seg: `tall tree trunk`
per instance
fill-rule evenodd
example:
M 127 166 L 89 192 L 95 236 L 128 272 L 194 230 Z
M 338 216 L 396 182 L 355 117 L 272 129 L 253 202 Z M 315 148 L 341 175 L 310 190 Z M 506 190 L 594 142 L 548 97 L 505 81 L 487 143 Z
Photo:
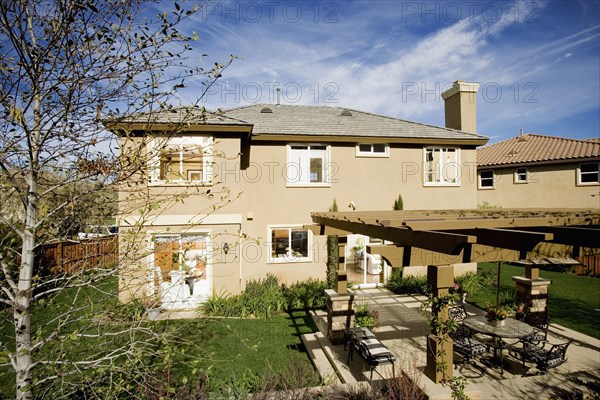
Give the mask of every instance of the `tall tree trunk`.
M 29 192 L 26 213 L 26 224 L 24 232 L 18 288 L 15 298 L 14 318 L 16 350 L 15 360 L 16 364 L 16 399 L 32 399 L 33 368 L 33 360 L 31 350 L 31 318 L 32 280 L 34 261 L 35 257 L 34 252 L 36 241 L 35 233 L 37 220 L 37 178 L 35 172 L 30 171 L 28 179 Z

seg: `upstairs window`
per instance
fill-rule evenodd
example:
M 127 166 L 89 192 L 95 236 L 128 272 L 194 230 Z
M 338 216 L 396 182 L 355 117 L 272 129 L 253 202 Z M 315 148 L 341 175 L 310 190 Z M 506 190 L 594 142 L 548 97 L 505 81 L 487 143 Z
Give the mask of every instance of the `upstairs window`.
M 288 163 L 286 167 L 287 173 L 287 181 L 289 185 L 296 185 L 300 186 L 307 185 L 313 185 L 317 186 L 329 184 L 327 173 L 328 151 L 327 145 L 314 144 L 312 145 L 302 145 L 298 144 L 289 146 L 288 157 Z
M 482 189 L 493 189 L 494 187 L 494 174 L 493 170 L 482 170 L 479 174 L 479 188 Z
M 600 183 L 600 163 L 595 162 L 593 163 L 588 163 L 580 164 L 578 171 L 578 184 L 583 185 L 594 185 Z
M 452 147 L 429 147 L 424 149 L 424 184 L 427 186 L 445 185 L 456 186 L 460 185 L 460 174 L 459 149 Z
M 205 184 L 210 182 L 210 148 L 211 140 L 209 137 L 193 136 L 181 136 L 168 139 L 156 139 L 148 146 L 149 160 L 149 177 L 150 183 L 161 184 Z
M 514 182 L 517 183 L 527 183 L 528 181 L 528 171 L 526 167 L 519 167 L 515 169 Z
M 360 143 L 362 144 L 357 144 L 356 149 L 356 156 L 371 157 L 387 157 L 389 154 L 389 147 L 387 144 L 379 143 L 370 144 L 366 143 Z

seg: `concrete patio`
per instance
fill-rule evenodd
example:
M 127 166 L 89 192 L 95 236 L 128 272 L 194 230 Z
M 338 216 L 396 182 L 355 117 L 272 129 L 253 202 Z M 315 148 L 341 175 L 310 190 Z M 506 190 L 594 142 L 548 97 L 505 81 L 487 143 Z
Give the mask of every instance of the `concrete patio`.
M 535 365 L 527 364 L 524 369 L 520 362 L 505 355 L 506 367 L 502 376 L 498 368 L 485 366 L 485 374 L 480 377 L 480 372 L 468 365 L 460 372 L 454 367 L 454 375 L 463 375 L 468 379 L 467 394 L 471 399 L 540 399 L 563 398 L 598 398 L 600 394 L 600 340 L 579 333 L 555 324 L 550 324 L 548 339 L 551 343 L 561 343 L 571 338 L 575 339 L 567 351 L 568 362 L 552 369 L 545 375 L 536 375 Z M 425 335 L 429 332 L 424 320 L 418 311 L 424 296 L 396 295 L 383 288 L 355 290 L 355 303 L 367 303 L 370 308 L 379 312 L 380 326 L 375 332 L 376 337 L 397 357 L 396 370 L 408 371 L 409 376 L 415 375 L 414 371 L 418 368 L 424 367 L 426 346 Z M 303 340 L 315 365 L 323 377 L 330 383 L 354 384 L 369 380 L 369 367 L 358 357 L 346 365 L 348 354 L 343 345 L 332 345 L 326 338 L 326 314 L 315 314 L 315 320 L 320 329 L 319 333 L 304 335 Z M 422 374 L 416 374 L 420 376 L 419 384 L 430 399 L 450 399 L 450 390 L 434 383 Z M 384 378 L 392 375 L 391 366 L 381 366 L 376 369 Z M 466 303 L 466 310 L 470 315 L 483 314 L 482 310 Z M 381 385 L 385 382 L 382 377 L 374 374 L 373 385 Z

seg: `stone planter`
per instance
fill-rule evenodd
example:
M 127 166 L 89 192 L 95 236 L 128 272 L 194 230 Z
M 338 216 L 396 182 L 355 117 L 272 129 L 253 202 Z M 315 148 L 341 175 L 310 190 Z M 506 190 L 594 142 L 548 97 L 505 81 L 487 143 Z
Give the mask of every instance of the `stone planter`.
M 494 320 L 487 322 L 491 325 L 497 327 L 501 327 L 505 325 L 505 320 Z

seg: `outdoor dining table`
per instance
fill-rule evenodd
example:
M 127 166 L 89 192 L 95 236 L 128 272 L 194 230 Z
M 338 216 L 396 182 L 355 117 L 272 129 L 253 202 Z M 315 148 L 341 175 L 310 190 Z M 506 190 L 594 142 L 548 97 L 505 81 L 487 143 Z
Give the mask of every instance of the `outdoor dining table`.
M 503 325 L 495 325 L 487 321 L 486 316 L 470 316 L 463 319 L 463 324 L 474 332 L 492 336 L 494 339 L 494 356 L 499 362 L 502 375 L 504 370 L 503 361 L 503 351 L 504 343 L 503 339 L 521 339 L 534 333 L 534 328 L 526 323 L 512 318 L 505 319 Z

